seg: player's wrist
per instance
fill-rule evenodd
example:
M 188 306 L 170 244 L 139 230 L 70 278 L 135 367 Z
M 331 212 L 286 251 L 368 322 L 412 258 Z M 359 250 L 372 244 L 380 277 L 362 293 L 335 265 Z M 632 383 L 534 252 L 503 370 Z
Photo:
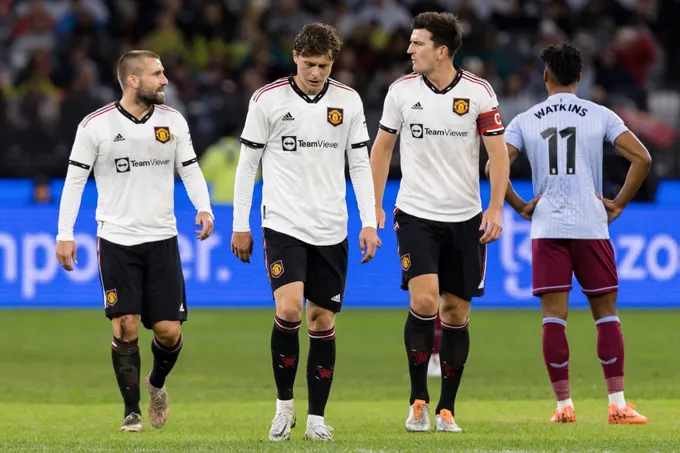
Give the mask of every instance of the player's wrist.
M 214 220 L 214 213 L 213 215 L 212 211 L 204 210 L 199 210 L 198 213 L 204 213 L 208 215 L 213 222 Z
M 493 210 L 497 211 L 502 210 L 503 206 L 504 203 L 502 201 L 501 203 L 495 202 L 491 202 L 488 207 L 487 210 Z

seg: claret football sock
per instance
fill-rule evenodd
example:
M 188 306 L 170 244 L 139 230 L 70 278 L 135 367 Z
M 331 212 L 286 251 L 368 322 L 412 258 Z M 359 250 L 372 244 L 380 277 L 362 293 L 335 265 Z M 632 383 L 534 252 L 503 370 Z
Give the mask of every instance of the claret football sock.
M 293 390 L 298 366 L 299 352 L 299 330 L 301 325 L 301 321 L 285 321 L 276 316 L 275 318 L 271 338 L 271 348 L 273 372 L 277 388 L 277 396 L 278 400 L 284 401 L 293 399 Z
M 469 319 L 462 325 L 451 325 L 442 321 L 442 334 L 440 356 L 442 381 L 441 386 L 440 400 L 436 409 L 437 415 L 443 410 L 449 410 L 455 416 L 455 401 L 470 348 Z
M 119 388 L 125 404 L 125 417 L 132 413 L 141 414 L 139 403 L 140 401 L 140 390 L 139 386 L 141 361 L 137 339 L 125 342 L 113 336 L 112 347 L 112 362 Z
M 566 332 L 566 321 L 559 318 L 547 317 L 543 319 L 543 329 L 542 342 L 543 354 L 546 367 L 557 401 L 564 405 L 566 401 L 570 401 L 569 374 L 569 347 Z
M 410 308 L 405 326 L 404 337 L 408 361 L 411 386 L 410 405 L 413 405 L 416 400 L 422 400 L 429 404 L 429 395 L 427 385 L 427 373 L 428 365 L 433 348 L 435 324 L 436 315 L 430 316 L 419 315 Z
M 621 331 L 619 318 L 616 316 L 607 316 L 596 321 L 597 331 L 597 352 L 602 367 L 609 396 L 609 404 L 615 404 L 620 409 L 625 409 L 626 405 L 624 397 L 624 347 L 623 336 Z

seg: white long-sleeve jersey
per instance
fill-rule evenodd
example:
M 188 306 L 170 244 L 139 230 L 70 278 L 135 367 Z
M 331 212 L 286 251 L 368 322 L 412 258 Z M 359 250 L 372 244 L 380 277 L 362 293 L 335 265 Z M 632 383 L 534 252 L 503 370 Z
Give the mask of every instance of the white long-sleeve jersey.
M 57 241 L 73 240 L 73 229 L 79 210 L 83 189 L 91 171 L 93 170 L 98 193 L 96 216 L 98 237 L 123 245 L 131 245 L 167 239 L 178 234 L 174 212 L 174 172 L 176 167 L 196 210 L 212 213 L 207 186 L 194 152 L 187 122 L 179 112 L 164 105 L 153 106 L 149 113 L 141 119 L 136 118 L 115 101 L 86 116 L 79 125 L 69 159 L 69 164 L 60 206 Z
M 368 153 L 369 138 L 364 117 L 363 104 L 356 91 L 329 78 L 322 90 L 315 98 L 310 98 L 301 91 L 291 76 L 276 81 L 256 91 L 252 97 L 241 140 L 242 144 L 235 185 L 233 230 L 237 232 L 250 231 L 249 220 L 255 176 L 260 160 L 262 161 L 263 193 L 261 212 L 263 226 L 291 236 L 309 244 L 322 246 L 340 243 L 346 238 L 348 217 L 346 201 L 345 160 L 346 155 L 363 227 L 376 227 L 375 199 Z

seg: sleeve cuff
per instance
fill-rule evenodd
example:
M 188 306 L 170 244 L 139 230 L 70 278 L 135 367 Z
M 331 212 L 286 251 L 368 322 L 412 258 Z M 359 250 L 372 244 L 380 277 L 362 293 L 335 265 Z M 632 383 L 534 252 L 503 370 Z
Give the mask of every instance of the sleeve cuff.
M 390 128 L 380 123 L 379 126 L 379 128 L 389 133 L 393 134 L 397 134 L 398 132 L 398 130 L 396 129 Z
M 377 222 L 376 220 L 372 220 L 374 221 L 362 222 L 362 229 L 365 228 L 372 228 L 377 230 Z

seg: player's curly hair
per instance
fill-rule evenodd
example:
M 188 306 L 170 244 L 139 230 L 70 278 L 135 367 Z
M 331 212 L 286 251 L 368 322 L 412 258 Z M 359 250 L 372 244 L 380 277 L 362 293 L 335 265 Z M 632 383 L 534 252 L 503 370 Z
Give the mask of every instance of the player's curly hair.
M 435 12 L 425 12 L 417 15 L 414 19 L 412 25 L 413 29 L 424 29 L 428 31 L 432 34 L 432 40 L 435 47 L 446 46 L 448 50 L 448 56 L 453 57 L 462 44 L 463 28 L 461 23 L 455 14 L 446 12 L 441 13 Z
M 334 27 L 330 25 L 315 22 L 304 26 L 295 38 L 294 47 L 296 54 L 305 57 L 327 55 L 330 53 L 331 60 L 335 60 L 342 47 L 342 43 Z
M 571 44 L 566 43 L 550 45 L 543 50 L 540 57 L 547 66 L 550 74 L 556 83 L 562 86 L 566 86 L 571 85 L 579 81 L 583 67 L 583 58 L 579 49 Z

